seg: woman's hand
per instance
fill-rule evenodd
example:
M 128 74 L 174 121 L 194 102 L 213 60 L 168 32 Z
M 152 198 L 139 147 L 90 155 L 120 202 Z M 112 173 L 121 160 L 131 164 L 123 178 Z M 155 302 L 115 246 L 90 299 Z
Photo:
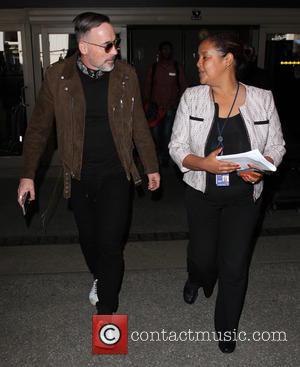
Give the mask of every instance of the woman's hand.
M 207 157 L 203 158 L 201 163 L 202 169 L 208 172 L 215 174 L 225 174 L 233 172 L 240 168 L 240 165 L 229 161 L 220 161 L 216 159 L 216 158 L 223 148 L 217 148 L 217 149 L 210 153 Z
M 239 172 L 239 176 L 246 182 L 248 182 L 254 184 L 258 183 L 262 178 L 263 176 L 262 174 L 254 171 L 250 171 L 247 170 Z
M 254 184 L 258 183 L 263 177 L 263 173 L 252 171 L 245 169 L 247 170 L 241 171 L 239 172 L 239 176 L 246 182 L 248 182 Z M 260 170 L 259 169 L 259 168 L 252 164 L 248 164 L 249 168 L 256 169 Z

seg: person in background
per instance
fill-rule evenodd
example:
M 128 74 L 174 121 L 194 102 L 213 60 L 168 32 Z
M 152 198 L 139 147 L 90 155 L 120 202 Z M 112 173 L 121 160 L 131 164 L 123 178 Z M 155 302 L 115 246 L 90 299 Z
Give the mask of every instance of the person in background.
M 160 163 L 164 166 L 167 166 L 169 162 L 169 157 L 168 146 L 170 139 L 172 128 L 177 107 L 181 96 L 187 86 L 183 68 L 173 57 L 173 47 L 171 43 L 166 40 L 159 45 L 158 56 L 158 61 L 149 67 L 145 83 L 145 90 L 144 94 L 146 104 L 150 105 L 154 104 L 161 115 L 156 125 L 152 127 L 152 132 L 157 148 Z
M 257 64 L 257 58 L 254 47 L 247 45 L 244 46 L 245 61 L 246 61 L 243 69 L 241 72 L 241 76 L 240 78 L 241 82 L 260 88 L 267 89 L 271 89 L 271 84 L 270 79 L 268 73 L 265 69 L 259 68 Z
M 245 152 L 256 148 L 272 163 L 277 167 L 281 162 L 285 151 L 280 121 L 271 92 L 240 83 L 238 79 L 238 72 L 244 60 L 243 45 L 229 34 L 218 34 L 209 36 L 199 44 L 199 59 L 197 64 L 201 85 L 186 90 L 181 99 L 178 109 L 169 146 L 171 156 L 183 173 L 186 184 L 185 198 L 190 236 L 187 252 L 187 265 L 188 277 L 183 290 L 184 301 L 191 305 L 197 300 L 199 287 L 203 287 L 204 295 L 210 297 L 218 279 L 218 289 L 214 315 L 215 329 L 219 337 L 219 348 L 223 353 L 232 353 L 237 345 L 233 334 L 237 331 L 246 293 L 247 283 L 253 236 L 259 215 L 263 188 L 263 174 L 248 169 L 241 175 L 236 174 L 240 166 L 232 162 L 216 160 L 219 154 L 231 154 Z
M 26 194 L 30 194 L 30 201 L 35 199 L 34 177 L 42 154 L 45 147 L 55 119 L 57 132 L 58 148 L 64 171 L 64 197 L 69 198 L 79 233 L 80 245 L 88 267 L 93 277 L 93 284 L 89 297 L 91 303 L 97 307 L 98 314 L 112 314 L 118 310 L 118 299 L 124 271 L 123 251 L 125 236 L 128 228 L 130 208 L 132 199 L 131 192 L 132 181 L 137 184 L 142 182 L 132 157 L 132 145 L 136 146 L 148 178 L 148 189 L 152 191 L 159 187 L 160 179 L 154 144 L 144 115 L 136 73 L 131 66 L 116 59 L 119 43 L 109 19 L 106 15 L 89 12 L 78 15 L 73 21 L 78 44 L 79 52 L 68 58 L 51 66 L 47 71 L 25 137 L 23 152 L 23 169 L 18 190 L 18 202 L 22 206 Z

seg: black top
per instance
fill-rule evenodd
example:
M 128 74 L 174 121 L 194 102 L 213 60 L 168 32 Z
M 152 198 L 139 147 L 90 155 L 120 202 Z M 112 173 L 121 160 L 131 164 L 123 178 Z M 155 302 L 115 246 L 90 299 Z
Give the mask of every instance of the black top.
M 86 104 L 85 125 L 85 130 L 83 151 L 82 172 L 82 176 L 97 174 L 108 174 L 122 171 L 122 168 L 113 139 L 109 123 L 108 114 L 108 89 L 109 73 L 104 73 L 99 79 L 94 79 L 78 70 L 81 79 L 85 97 Z
M 205 157 L 219 146 L 217 138 L 219 136 L 217 124 L 219 123 L 220 130 L 222 131 L 225 121 L 226 124 L 222 133 L 224 149 L 223 150 L 223 155 L 234 154 L 245 152 L 251 150 L 251 147 L 244 122 L 240 114 L 238 114 L 229 118 L 226 123 L 226 118 L 222 118 L 218 117 L 216 118 L 209 135 L 205 149 Z M 220 200 L 243 197 L 243 196 L 252 195 L 253 191 L 253 185 L 244 181 L 235 172 L 229 174 L 229 186 L 216 186 L 216 174 L 207 173 L 207 185 L 206 192 L 210 198 Z

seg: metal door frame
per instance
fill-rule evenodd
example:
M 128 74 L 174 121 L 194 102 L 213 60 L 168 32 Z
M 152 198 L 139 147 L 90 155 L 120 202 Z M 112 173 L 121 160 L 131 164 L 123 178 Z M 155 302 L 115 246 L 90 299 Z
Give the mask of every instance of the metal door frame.
M 49 41 L 49 34 L 67 34 L 74 33 L 74 28 L 63 24 L 51 25 L 44 26 L 39 24 L 34 24 L 32 27 L 32 40 L 34 47 L 34 69 L 38 70 L 40 64 L 39 45 L 39 34 L 41 34 L 42 39 L 43 59 L 43 63 L 44 71 L 48 68 L 50 64 Z M 121 42 L 121 49 L 122 59 L 127 60 L 127 27 L 123 26 L 115 26 L 114 28 L 115 32 L 120 34 Z M 35 73 L 35 84 L 36 90 L 39 90 L 42 82 L 40 73 Z
M 298 24 L 277 24 L 271 25 L 267 24 L 269 25 L 261 25 L 259 35 L 259 39 L 258 60 L 258 66 L 262 68 L 264 68 L 265 64 L 265 59 L 267 35 L 269 34 L 280 33 L 285 33 L 300 34 L 300 25 Z
M 16 32 L 20 31 L 21 33 L 22 50 L 23 56 L 23 70 L 25 102 L 26 106 L 27 121 L 29 120 L 34 106 L 35 101 L 34 90 L 34 81 L 32 65 L 32 52 L 30 34 L 30 28 L 25 25 L 27 24 L 9 23 L 2 23 L 0 19 L 0 32 Z

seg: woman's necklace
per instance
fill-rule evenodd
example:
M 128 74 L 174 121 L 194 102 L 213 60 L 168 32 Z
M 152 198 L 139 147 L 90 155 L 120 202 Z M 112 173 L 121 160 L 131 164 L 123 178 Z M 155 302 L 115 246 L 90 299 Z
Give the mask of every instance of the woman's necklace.
M 217 121 L 218 137 L 217 136 L 218 146 L 224 147 L 223 143 L 224 139 L 223 136 L 223 132 L 226 126 L 232 111 L 234 106 L 236 102 L 239 91 L 239 81 L 238 83 L 234 99 L 228 114 L 225 121 L 224 122 L 222 128 L 220 127 L 219 122 L 220 121 Z M 214 93 L 212 89 L 212 94 L 213 100 L 215 103 Z

